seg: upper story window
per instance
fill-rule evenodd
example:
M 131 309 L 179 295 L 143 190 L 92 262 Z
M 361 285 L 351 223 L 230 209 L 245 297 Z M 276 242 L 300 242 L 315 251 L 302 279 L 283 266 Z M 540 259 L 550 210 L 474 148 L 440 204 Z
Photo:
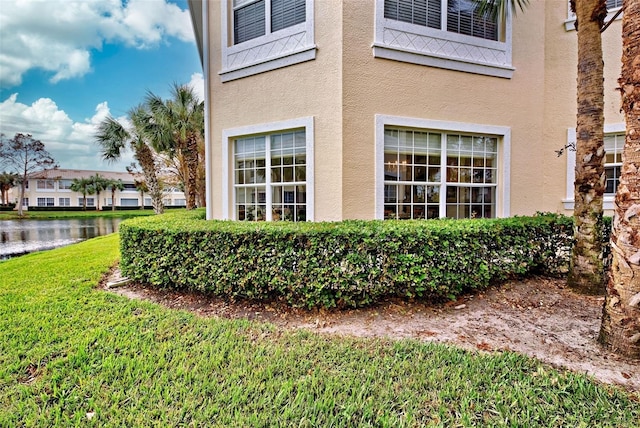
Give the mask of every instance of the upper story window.
M 306 61 L 315 59 L 315 50 L 313 24 L 313 8 L 314 0 L 233 0 L 220 2 L 224 18 L 222 32 L 222 69 L 219 73 L 223 82 L 236 79 Z
M 54 180 L 37 180 L 37 184 L 36 188 L 42 190 L 53 190 L 54 188 Z
M 613 19 L 616 14 L 622 6 L 623 0 L 607 0 L 606 3 L 608 14 L 605 20 L 607 22 Z M 576 18 L 575 14 L 571 10 L 570 2 L 567 0 L 567 4 L 568 16 L 565 22 L 565 31 L 571 31 L 575 30 L 575 22 Z M 621 19 L 621 15 L 617 15 L 616 19 Z
M 622 7 L 622 0 L 607 0 L 607 9 L 609 10 Z
M 62 179 L 60 180 L 59 181 L 59 189 L 62 190 L 71 190 L 72 180 L 66 179 Z
M 514 72 L 511 63 L 511 18 L 509 14 L 505 22 L 485 14 L 479 14 L 477 2 L 470 0 L 376 0 L 376 23 L 374 49 L 374 56 L 384 58 L 425 65 L 494 76 L 510 78 Z
M 306 21 L 306 4 L 305 0 L 234 0 L 234 10 L 233 14 L 234 24 L 234 44 L 241 43 L 264 35 L 271 32 L 275 32 Z

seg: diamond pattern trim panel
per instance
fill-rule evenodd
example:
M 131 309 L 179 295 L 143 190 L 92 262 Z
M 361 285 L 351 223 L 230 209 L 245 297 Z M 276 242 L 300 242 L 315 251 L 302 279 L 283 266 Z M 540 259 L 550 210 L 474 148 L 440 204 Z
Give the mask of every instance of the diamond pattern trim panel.
M 423 54 L 444 57 L 477 63 L 481 63 L 498 66 L 510 66 L 506 50 L 497 49 L 453 41 L 432 36 L 428 36 L 387 28 L 385 28 L 383 34 L 383 41 L 384 45 Z
M 227 69 L 235 69 L 240 68 L 287 55 L 306 48 L 306 30 L 280 39 L 275 40 L 237 52 L 232 53 L 227 56 Z

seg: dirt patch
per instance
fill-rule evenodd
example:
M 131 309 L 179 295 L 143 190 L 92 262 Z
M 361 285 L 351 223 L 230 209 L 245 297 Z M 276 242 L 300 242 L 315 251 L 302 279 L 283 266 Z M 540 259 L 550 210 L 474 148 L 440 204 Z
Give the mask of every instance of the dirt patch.
M 578 295 L 565 287 L 562 280 L 537 277 L 507 283 L 476 294 L 465 296 L 456 301 L 438 305 L 389 299 L 371 308 L 352 310 L 308 310 L 291 308 L 279 302 L 259 303 L 248 301 L 233 301 L 200 293 L 160 290 L 133 283 L 108 290 L 130 298 L 150 300 L 171 308 L 188 310 L 205 317 L 240 318 L 272 323 L 280 328 L 287 329 L 305 328 L 319 333 L 368 337 L 405 338 L 448 343 L 468 349 L 483 352 L 508 350 L 531 356 L 553 366 L 587 374 L 602 382 L 621 385 L 631 391 L 640 392 L 640 361 L 624 359 L 601 348 L 596 342 L 604 298 Z M 102 283 L 105 289 L 107 281 L 118 281 L 120 273 L 115 268 Z

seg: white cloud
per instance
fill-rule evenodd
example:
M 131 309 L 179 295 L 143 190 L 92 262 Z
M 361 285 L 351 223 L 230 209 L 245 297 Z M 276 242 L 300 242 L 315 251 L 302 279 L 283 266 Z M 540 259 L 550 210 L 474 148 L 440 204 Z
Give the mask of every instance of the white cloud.
M 187 85 L 193 88 L 198 97 L 203 102 L 205 98 L 205 91 L 203 73 L 194 73 L 191 75 L 191 79 Z
M 51 81 L 55 83 L 61 80 L 82 76 L 91 70 L 90 53 L 91 49 L 100 49 L 104 43 L 124 43 L 128 46 L 142 49 L 152 47 L 172 37 L 185 41 L 192 41 L 194 37 L 189 12 L 163 0 L 129 0 L 123 4 L 122 0 L 83 0 L 79 1 L 57 0 L 1 0 L 0 15 L 0 85 L 9 87 L 20 85 L 24 72 L 37 67 L 52 73 Z
M 94 139 L 98 124 L 110 113 L 108 105 L 104 102 L 97 105 L 93 116 L 81 122 L 75 122 L 49 98 L 41 98 L 30 105 L 23 104 L 17 101 L 18 94 L 13 94 L 0 103 L 0 125 L 6 138 L 11 138 L 18 132 L 32 134 L 34 138 L 42 141 L 47 149 L 62 168 L 68 168 L 124 171 L 125 166 L 133 162 L 132 153 L 127 153 L 119 163 L 110 164 L 102 160 L 99 153 L 99 148 Z

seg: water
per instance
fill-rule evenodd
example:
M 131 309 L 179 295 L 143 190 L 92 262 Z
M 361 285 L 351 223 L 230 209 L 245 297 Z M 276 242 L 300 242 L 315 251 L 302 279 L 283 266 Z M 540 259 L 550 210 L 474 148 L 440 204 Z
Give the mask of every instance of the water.
M 117 232 L 118 226 L 122 219 L 116 218 L 84 218 L 78 219 L 36 220 L 0 220 L 0 260 L 2 260 L 32 252 L 61 247 L 99 236 Z

